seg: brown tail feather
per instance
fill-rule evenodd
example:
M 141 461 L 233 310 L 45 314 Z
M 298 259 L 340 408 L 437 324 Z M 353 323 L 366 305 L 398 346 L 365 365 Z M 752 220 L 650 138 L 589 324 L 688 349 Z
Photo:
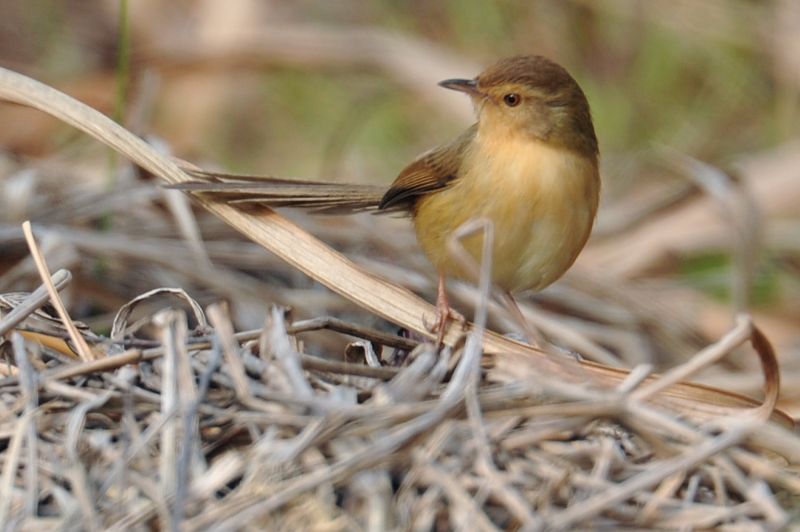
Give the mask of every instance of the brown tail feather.
M 260 204 L 275 207 L 285 207 L 300 208 L 320 213 L 340 213 L 370 211 L 377 211 L 381 200 L 386 191 L 386 187 L 374 185 L 312 181 L 306 180 L 214 173 L 192 169 L 187 172 L 203 180 L 174 185 L 169 188 L 198 193 L 231 203 L 242 204 Z

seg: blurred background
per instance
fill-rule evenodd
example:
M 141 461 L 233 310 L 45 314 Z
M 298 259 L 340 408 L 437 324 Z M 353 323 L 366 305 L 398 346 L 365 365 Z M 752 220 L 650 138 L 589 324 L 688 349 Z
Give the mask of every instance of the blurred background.
M 784 407 L 800 413 L 800 23 L 800 3 L 791 0 L 555 1 L 302 0 L 168 1 L 0 0 L 0 64 L 50 84 L 109 115 L 176 156 L 204 167 L 256 174 L 387 183 L 416 155 L 451 138 L 473 119 L 467 99 L 435 86 L 440 79 L 472 76 L 503 55 L 542 53 L 566 66 L 588 94 L 600 143 L 604 186 L 600 217 L 592 240 L 574 268 L 560 283 L 531 298 L 531 318 L 553 341 L 601 362 L 626 366 L 648 361 L 663 369 L 684 359 L 728 331 L 737 311 L 750 311 L 777 349 L 784 371 Z M 3 103 L 0 108 L 0 292 L 31 290 L 38 283 L 18 226 L 26 218 L 37 224 L 51 268 L 68 267 L 76 277 L 68 293 L 73 317 L 87 321 L 97 333 L 107 332 L 113 312 L 133 296 L 159 286 L 182 286 L 203 303 L 222 297 L 230 300 L 240 327 L 259 327 L 270 303 L 290 304 L 301 318 L 329 314 L 386 327 L 198 212 L 215 270 L 201 268 L 175 228 L 175 204 L 153 180 L 90 139 L 40 113 Z M 432 299 L 431 269 L 419 253 L 407 220 L 366 216 L 322 219 L 289 212 L 299 223 L 367 267 Z M 753 396 L 759 393 L 761 376 L 753 353 L 744 348 L 738 356 L 707 372 L 704 381 Z M 468 313 L 471 287 L 455 284 L 454 296 Z M 511 330 L 508 319 L 497 312 L 492 326 Z M 320 350 L 334 340 L 314 339 Z

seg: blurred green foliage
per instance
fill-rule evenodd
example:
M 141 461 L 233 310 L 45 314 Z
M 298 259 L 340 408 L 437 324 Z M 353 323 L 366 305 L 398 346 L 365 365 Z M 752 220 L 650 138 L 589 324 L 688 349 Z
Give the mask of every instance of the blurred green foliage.
M 714 163 L 724 163 L 743 152 L 750 152 L 778 143 L 788 135 L 775 136 L 787 121 L 775 104 L 776 83 L 759 34 L 751 29 L 754 7 L 746 2 L 730 2 L 726 27 L 737 34 L 727 38 L 715 30 L 704 33 L 654 19 L 643 13 L 630 15 L 601 6 L 620 2 L 513 2 L 449 1 L 429 3 L 381 0 L 353 17 L 371 26 L 404 31 L 459 51 L 486 65 L 499 56 L 516 53 L 543 53 L 564 62 L 584 86 L 591 101 L 604 155 L 645 150 L 655 145 L 667 145 Z M 389 181 L 405 160 L 447 139 L 462 125 L 404 94 L 403 89 L 386 80 L 364 75 L 279 71 L 264 75 L 264 114 L 271 118 L 258 126 L 265 129 L 254 138 L 253 151 L 274 146 L 275 154 L 302 153 L 285 171 L 312 176 L 321 168 L 332 170 L 335 161 L 321 161 L 332 155 L 326 148 L 340 132 L 338 128 L 344 122 L 355 130 L 347 132 L 348 142 L 337 155 L 358 154 L 363 164 L 361 175 Z M 238 167 L 247 166 L 247 152 L 238 141 L 233 146 Z M 353 112 L 371 114 L 355 122 L 347 116 Z M 646 11 L 647 3 L 622 2 Z M 343 10 L 339 19 L 346 22 L 348 10 Z M 287 157 L 274 157 L 282 163 Z
M 732 299 L 730 278 L 733 274 L 733 265 L 729 255 L 721 253 L 705 253 L 685 258 L 681 262 L 677 273 L 683 281 L 691 287 L 705 292 L 721 302 L 730 303 Z M 781 287 L 785 280 L 774 261 L 764 260 L 755 277 L 752 287 L 750 302 L 757 307 L 767 307 L 773 304 L 779 299 Z
M 305 0 L 288 5 L 273 3 L 296 22 L 345 27 L 360 26 L 406 34 L 458 52 L 483 64 L 514 53 L 541 53 L 563 62 L 585 87 L 591 101 L 604 154 L 642 150 L 663 143 L 713 163 L 779 142 L 797 131 L 796 121 L 785 115 L 798 107 L 777 105 L 773 53 L 764 31 L 775 15 L 771 4 L 737 0 L 710 6 L 692 2 L 655 3 L 626 0 L 572 1 L 482 0 L 392 0 L 327 2 L 323 0 Z M 358 154 L 363 164 L 363 175 L 389 180 L 402 161 L 446 139 L 463 125 L 410 97 L 390 81 L 366 74 L 273 70 L 264 74 L 260 101 L 231 102 L 230 122 L 220 122 L 218 135 L 207 149 L 236 168 L 248 168 L 313 176 L 316 171 L 336 167 L 328 147 L 344 122 L 353 127 L 337 155 Z M 73 76 L 100 67 L 116 55 L 98 46 L 114 38 L 98 36 L 99 28 L 87 26 L 100 17 L 101 5 L 76 1 L 32 0 L 24 3 L 1 1 L 9 20 L 7 29 L 22 38 L 15 43 L 43 77 Z M 192 17 L 193 3 L 164 7 L 164 16 L 184 11 L 187 18 Z M 348 116 L 354 112 L 371 114 L 355 122 Z M 265 161 L 275 161 L 274 168 L 261 168 Z M 132 44 L 135 53 L 138 44 L 135 31 Z

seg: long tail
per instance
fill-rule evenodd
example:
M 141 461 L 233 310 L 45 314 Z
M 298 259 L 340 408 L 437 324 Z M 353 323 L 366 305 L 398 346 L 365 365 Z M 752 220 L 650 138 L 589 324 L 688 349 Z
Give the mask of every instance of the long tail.
M 207 195 L 225 202 L 238 204 L 267 205 L 271 207 L 285 207 L 300 208 L 320 213 L 341 213 L 371 211 L 377 211 L 379 203 L 386 191 L 386 187 L 375 185 L 339 183 L 255 176 L 209 172 L 192 168 L 184 168 L 186 172 L 201 179 L 168 187 L 170 188 Z

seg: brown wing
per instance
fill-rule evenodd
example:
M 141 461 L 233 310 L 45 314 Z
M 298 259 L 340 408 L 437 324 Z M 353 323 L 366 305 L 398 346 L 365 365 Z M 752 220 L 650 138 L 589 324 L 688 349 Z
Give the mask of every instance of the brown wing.
M 384 195 L 378 206 L 379 210 L 398 209 L 411 206 L 417 196 L 446 187 L 454 180 L 458 178 L 458 174 L 464 154 L 474 138 L 477 131 L 477 124 L 471 127 L 463 134 L 449 144 L 428 152 L 407 166 L 399 175 Z

